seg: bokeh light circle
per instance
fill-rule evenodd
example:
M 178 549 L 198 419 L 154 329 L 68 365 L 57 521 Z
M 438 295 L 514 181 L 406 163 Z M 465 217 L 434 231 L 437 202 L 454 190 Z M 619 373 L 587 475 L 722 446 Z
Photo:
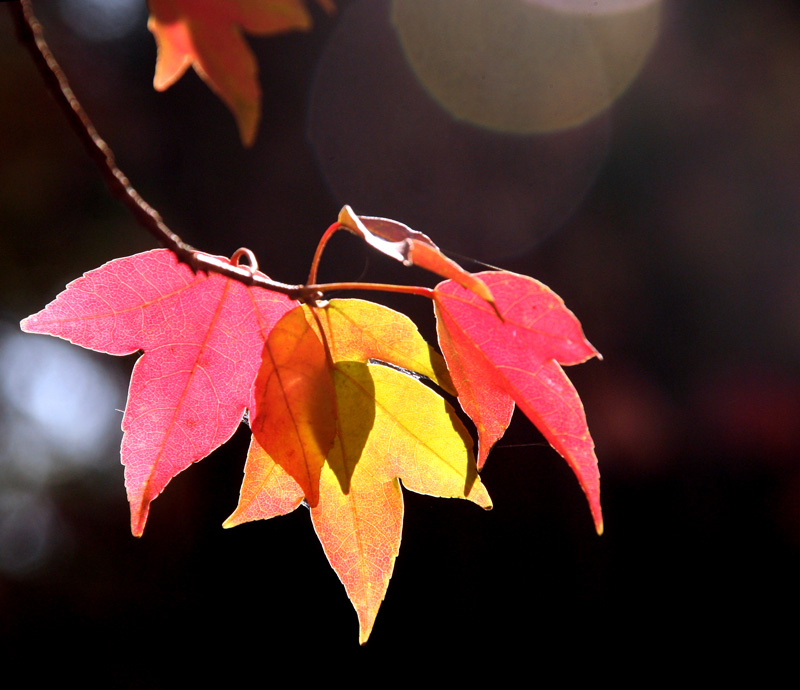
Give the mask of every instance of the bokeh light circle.
M 556 131 L 578 125 L 606 110 L 637 76 L 658 35 L 660 4 L 658 0 L 512 0 L 393 0 L 392 19 L 407 59 L 418 79 L 436 100 L 453 115 L 468 122 L 496 130 L 521 133 Z
M 320 59 L 312 86 L 307 131 L 322 173 L 339 205 L 348 203 L 359 213 L 395 218 L 431 236 L 443 248 L 489 262 L 522 254 L 559 226 L 581 202 L 595 178 L 608 150 L 609 123 L 603 116 L 580 128 L 532 136 L 497 132 L 462 122 L 440 107 L 420 85 L 406 61 L 391 22 L 391 3 L 387 0 L 366 0 L 346 6 Z
M 61 0 L 59 7 L 62 18 L 76 34 L 89 41 L 112 41 L 121 39 L 140 28 L 146 17 L 144 4 L 137 0 Z

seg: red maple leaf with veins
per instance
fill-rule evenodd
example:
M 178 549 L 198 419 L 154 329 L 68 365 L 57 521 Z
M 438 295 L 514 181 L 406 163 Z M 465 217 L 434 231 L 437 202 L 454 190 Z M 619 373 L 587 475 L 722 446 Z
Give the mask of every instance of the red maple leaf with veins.
M 52 334 L 93 350 L 119 355 L 145 351 L 134 367 L 123 423 L 122 459 L 131 511 L 132 534 L 142 535 L 151 503 L 174 476 L 230 439 L 248 407 L 252 407 L 253 386 L 265 340 L 273 325 L 297 303 L 278 293 L 245 285 L 219 274 L 194 273 L 167 250 L 154 250 L 110 262 L 74 281 L 45 309 L 21 322 L 24 331 Z

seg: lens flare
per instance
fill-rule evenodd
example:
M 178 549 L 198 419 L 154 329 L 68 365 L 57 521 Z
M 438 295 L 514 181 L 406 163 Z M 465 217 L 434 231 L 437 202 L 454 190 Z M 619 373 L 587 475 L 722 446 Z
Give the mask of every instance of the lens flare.
M 318 63 L 310 97 L 308 136 L 320 168 L 338 205 L 349 204 L 359 213 L 395 218 L 431 235 L 440 247 L 492 263 L 523 253 L 561 225 L 582 200 L 592 184 L 608 150 L 609 125 L 606 117 L 598 117 L 583 127 L 528 136 L 487 130 L 456 119 L 429 96 L 409 67 L 390 21 L 390 4 L 385 0 L 367 0 L 346 6 Z
M 526 133 L 555 131 L 578 126 L 607 109 L 639 73 L 658 36 L 660 2 L 653 0 L 492 0 L 393 0 L 392 19 L 410 67 L 435 100 L 456 117 L 476 125 L 505 132 Z

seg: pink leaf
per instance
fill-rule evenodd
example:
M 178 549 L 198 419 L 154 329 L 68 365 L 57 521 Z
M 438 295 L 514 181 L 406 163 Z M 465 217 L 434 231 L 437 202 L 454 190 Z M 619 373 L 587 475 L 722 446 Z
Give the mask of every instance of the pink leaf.
M 472 292 L 451 281 L 440 283 L 434 291 L 439 340 L 463 409 L 475 422 L 479 435 L 479 467 L 483 466 L 491 446 L 505 433 L 515 402 L 573 469 L 587 497 L 598 533 L 603 529 L 599 495 L 599 473 L 592 439 L 589 432 L 583 407 L 577 393 L 559 365 L 577 364 L 599 354 L 584 337 L 580 324 L 558 296 L 545 286 L 532 278 L 502 271 L 477 274 L 494 295 L 496 309 Z
M 131 514 L 132 534 L 141 536 L 151 504 L 174 476 L 230 439 L 252 401 L 254 380 L 259 367 L 265 338 L 276 321 L 297 303 L 278 293 L 244 285 L 218 274 L 194 273 L 167 250 L 159 249 L 112 261 L 74 281 L 45 309 L 21 322 L 24 331 L 52 334 L 87 348 L 116 355 L 145 351 L 134 367 L 123 424 L 122 459 Z

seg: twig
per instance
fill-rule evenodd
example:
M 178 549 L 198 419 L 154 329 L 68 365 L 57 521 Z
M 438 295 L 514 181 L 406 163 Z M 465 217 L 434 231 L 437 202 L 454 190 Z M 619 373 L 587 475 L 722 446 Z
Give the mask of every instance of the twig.
M 213 271 L 250 286 L 257 286 L 285 294 L 294 299 L 306 300 L 313 291 L 301 285 L 293 285 L 272 281 L 263 274 L 203 253 L 186 243 L 165 224 L 160 214 L 143 199 L 117 165 L 113 152 L 99 134 L 72 90 L 65 74 L 55 59 L 43 35 L 42 26 L 33 13 L 30 0 L 16 0 L 7 4 L 15 21 L 19 40 L 30 53 L 50 92 L 61 107 L 73 129 L 84 144 L 91 158 L 96 162 L 111 193 L 129 209 L 139 223 L 165 247 L 171 250 L 180 261 L 188 265 L 194 270 Z
M 42 26 L 32 11 L 31 0 L 15 0 L 8 5 L 16 24 L 19 40 L 28 49 L 50 92 L 61 107 L 73 129 L 84 144 L 90 156 L 97 164 L 109 189 L 131 212 L 137 221 L 165 247 L 171 250 L 179 260 L 196 271 L 215 272 L 247 285 L 261 287 L 304 302 L 319 300 L 326 291 L 361 289 L 408 293 L 432 298 L 433 292 L 427 288 L 367 283 L 343 283 L 292 285 L 271 280 L 252 265 L 241 265 L 237 258 L 246 254 L 252 263 L 252 254 L 247 250 L 238 250 L 231 261 L 201 252 L 185 242 L 165 224 L 160 214 L 142 198 L 116 163 L 114 153 L 99 134 L 72 90 L 65 74 L 55 59 L 43 35 Z M 312 267 L 309 282 L 316 281 L 316 269 L 324 242 L 322 241 Z M 339 224 L 334 224 L 325 235 L 325 240 Z

